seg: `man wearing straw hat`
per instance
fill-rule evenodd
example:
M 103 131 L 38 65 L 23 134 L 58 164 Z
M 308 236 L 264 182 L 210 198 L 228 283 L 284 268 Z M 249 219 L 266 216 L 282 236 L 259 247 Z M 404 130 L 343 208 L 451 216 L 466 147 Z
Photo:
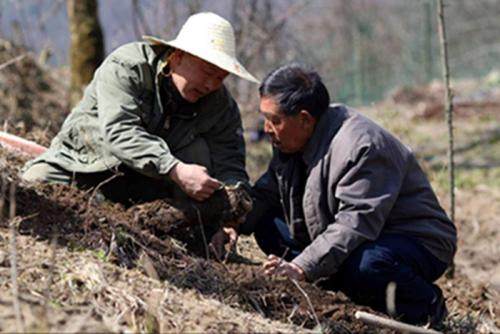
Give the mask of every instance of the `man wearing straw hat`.
M 231 73 L 250 81 L 259 83 L 235 58 L 235 41 L 233 29 L 229 22 L 214 13 L 199 13 L 189 17 L 176 38 L 170 41 L 146 36 L 145 41 L 127 44 L 112 52 L 97 70 L 80 103 L 73 109 L 47 151 L 26 165 L 23 176 L 24 180 L 55 182 L 87 187 L 99 186 L 102 193 L 110 199 L 127 204 L 163 197 L 189 197 L 199 201 L 207 200 L 222 184 L 248 183 L 248 177 L 245 170 L 245 150 L 240 115 L 237 105 L 223 84 L 224 79 Z

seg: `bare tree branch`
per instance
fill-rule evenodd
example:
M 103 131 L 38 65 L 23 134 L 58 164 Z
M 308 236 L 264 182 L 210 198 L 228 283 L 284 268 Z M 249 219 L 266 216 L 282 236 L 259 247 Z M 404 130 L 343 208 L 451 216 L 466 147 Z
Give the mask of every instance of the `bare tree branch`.
M 454 163 L 454 149 L 453 114 L 453 94 L 450 87 L 450 73 L 448 59 L 448 48 L 446 36 L 446 31 L 443 0 L 438 0 L 438 25 L 440 41 L 443 76 L 443 80 L 445 85 L 445 94 L 444 98 L 446 118 L 447 120 L 449 140 L 448 141 L 449 146 L 448 148 L 449 170 L 450 196 L 450 215 L 453 222 L 455 219 L 455 186 Z

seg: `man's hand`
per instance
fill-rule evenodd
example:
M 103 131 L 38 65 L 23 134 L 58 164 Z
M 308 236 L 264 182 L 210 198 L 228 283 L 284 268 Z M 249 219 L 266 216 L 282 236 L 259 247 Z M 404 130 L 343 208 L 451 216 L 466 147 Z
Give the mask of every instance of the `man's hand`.
M 203 201 L 209 198 L 215 191 L 221 187 L 221 182 L 214 178 L 210 177 L 206 168 L 200 165 L 192 164 L 187 164 L 180 162 L 173 167 L 169 173 L 170 178 L 190 197 L 199 201 Z
M 225 245 L 229 243 L 229 250 L 231 251 L 236 245 L 238 238 L 238 234 L 234 228 L 230 227 L 224 227 L 217 231 L 213 236 L 210 243 L 210 246 L 219 260 L 222 260 L 226 252 Z
M 269 275 L 275 275 L 286 276 L 292 279 L 299 281 L 305 280 L 305 274 L 302 268 L 291 262 L 288 262 L 274 255 L 269 255 L 267 261 L 263 264 L 264 274 Z

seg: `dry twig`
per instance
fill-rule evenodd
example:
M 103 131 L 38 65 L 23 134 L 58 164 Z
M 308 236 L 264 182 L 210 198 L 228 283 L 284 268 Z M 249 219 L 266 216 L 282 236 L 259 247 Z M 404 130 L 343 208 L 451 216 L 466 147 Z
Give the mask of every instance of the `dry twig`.
M 5 196 L 6 186 L 7 182 L 4 179 L 3 175 L 1 175 L 0 180 L 0 222 L 1 224 L 3 217 L 4 219 L 3 212 L 3 211 L 5 203 Z
M 49 310 L 50 290 L 52 285 L 53 279 L 53 275 L 55 268 L 55 264 L 57 244 L 57 237 L 58 236 L 54 235 L 50 244 L 51 256 L 49 261 L 49 265 L 47 279 L 43 295 L 44 297 L 43 307 L 44 309 L 46 322 L 49 318 Z
M 394 329 L 404 333 L 429 334 L 436 334 L 441 333 L 434 330 L 416 326 L 404 323 L 394 320 L 381 317 L 376 315 L 361 311 L 357 311 L 355 314 L 355 318 L 360 320 L 367 324 L 374 325 L 378 327 L 382 327 Z
M 7 67 L 21 60 L 27 56 L 27 53 L 24 53 L 8 61 L 1 64 L 0 65 L 0 70 L 2 70 Z
M 292 282 L 298 289 L 306 299 L 306 300 L 311 311 L 315 321 L 317 325 L 317 328 L 321 330 L 322 326 L 316 313 L 313 306 L 311 301 L 307 293 L 306 293 L 295 279 L 290 279 Z
M 195 205 L 191 204 L 195 211 L 197 215 L 197 217 L 199 224 L 205 251 L 207 261 L 209 258 L 209 249 L 208 245 L 207 240 L 204 229 L 200 211 Z
M 97 192 L 101 187 L 110 182 L 114 179 L 125 174 L 121 173 L 123 172 L 116 171 L 113 175 L 99 183 L 95 188 L 90 188 L 86 193 L 86 194 L 90 191 L 92 190 L 92 193 L 88 200 L 87 205 L 87 210 L 89 210 L 91 203 Z

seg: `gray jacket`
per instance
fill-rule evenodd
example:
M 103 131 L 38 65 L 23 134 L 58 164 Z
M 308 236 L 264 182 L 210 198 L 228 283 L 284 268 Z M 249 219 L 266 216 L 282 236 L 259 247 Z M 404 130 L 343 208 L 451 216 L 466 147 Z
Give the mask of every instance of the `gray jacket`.
M 172 96 L 164 84 L 164 78 L 160 73 L 161 56 L 172 49 L 151 47 L 148 43 L 138 42 L 124 45 L 110 54 L 96 72 L 93 79 L 85 91 L 83 99 L 72 111 L 65 121 L 59 133 L 53 140 L 49 149 L 43 155 L 28 163 L 27 168 L 35 162 L 42 161 L 58 165 L 71 172 L 89 173 L 103 171 L 122 163 L 143 174 L 155 178 L 166 178 L 168 173 L 177 161 L 176 152 L 187 146 L 200 136 L 206 141 L 209 148 L 212 162 L 211 175 L 224 182 L 233 183 L 239 181 L 248 182 L 248 177 L 245 170 L 245 148 L 240 114 L 237 105 L 225 87 L 202 98 L 196 103 L 187 105 L 180 111 L 171 103 Z M 165 127 L 172 115 L 177 115 L 176 122 L 170 126 Z
M 382 233 L 398 233 L 414 237 L 442 262 L 450 263 L 456 250 L 456 229 L 439 204 L 430 184 L 411 151 L 388 132 L 357 112 L 342 105 L 336 105 L 330 107 L 319 119 L 313 134 L 302 154 L 288 155 L 275 151 L 268 170 L 254 185 L 254 209 L 241 229 L 240 233 L 251 233 L 256 223 L 270 210 L 282 209 L 293 237 L 306 247 L 293 262 L 303 268 L 309 280 L 331 276 L 354 249 L 364 242 L 377 239 Z M 305 186 L 301 182 L 301 167 L 305 163 L 307 176 Z

